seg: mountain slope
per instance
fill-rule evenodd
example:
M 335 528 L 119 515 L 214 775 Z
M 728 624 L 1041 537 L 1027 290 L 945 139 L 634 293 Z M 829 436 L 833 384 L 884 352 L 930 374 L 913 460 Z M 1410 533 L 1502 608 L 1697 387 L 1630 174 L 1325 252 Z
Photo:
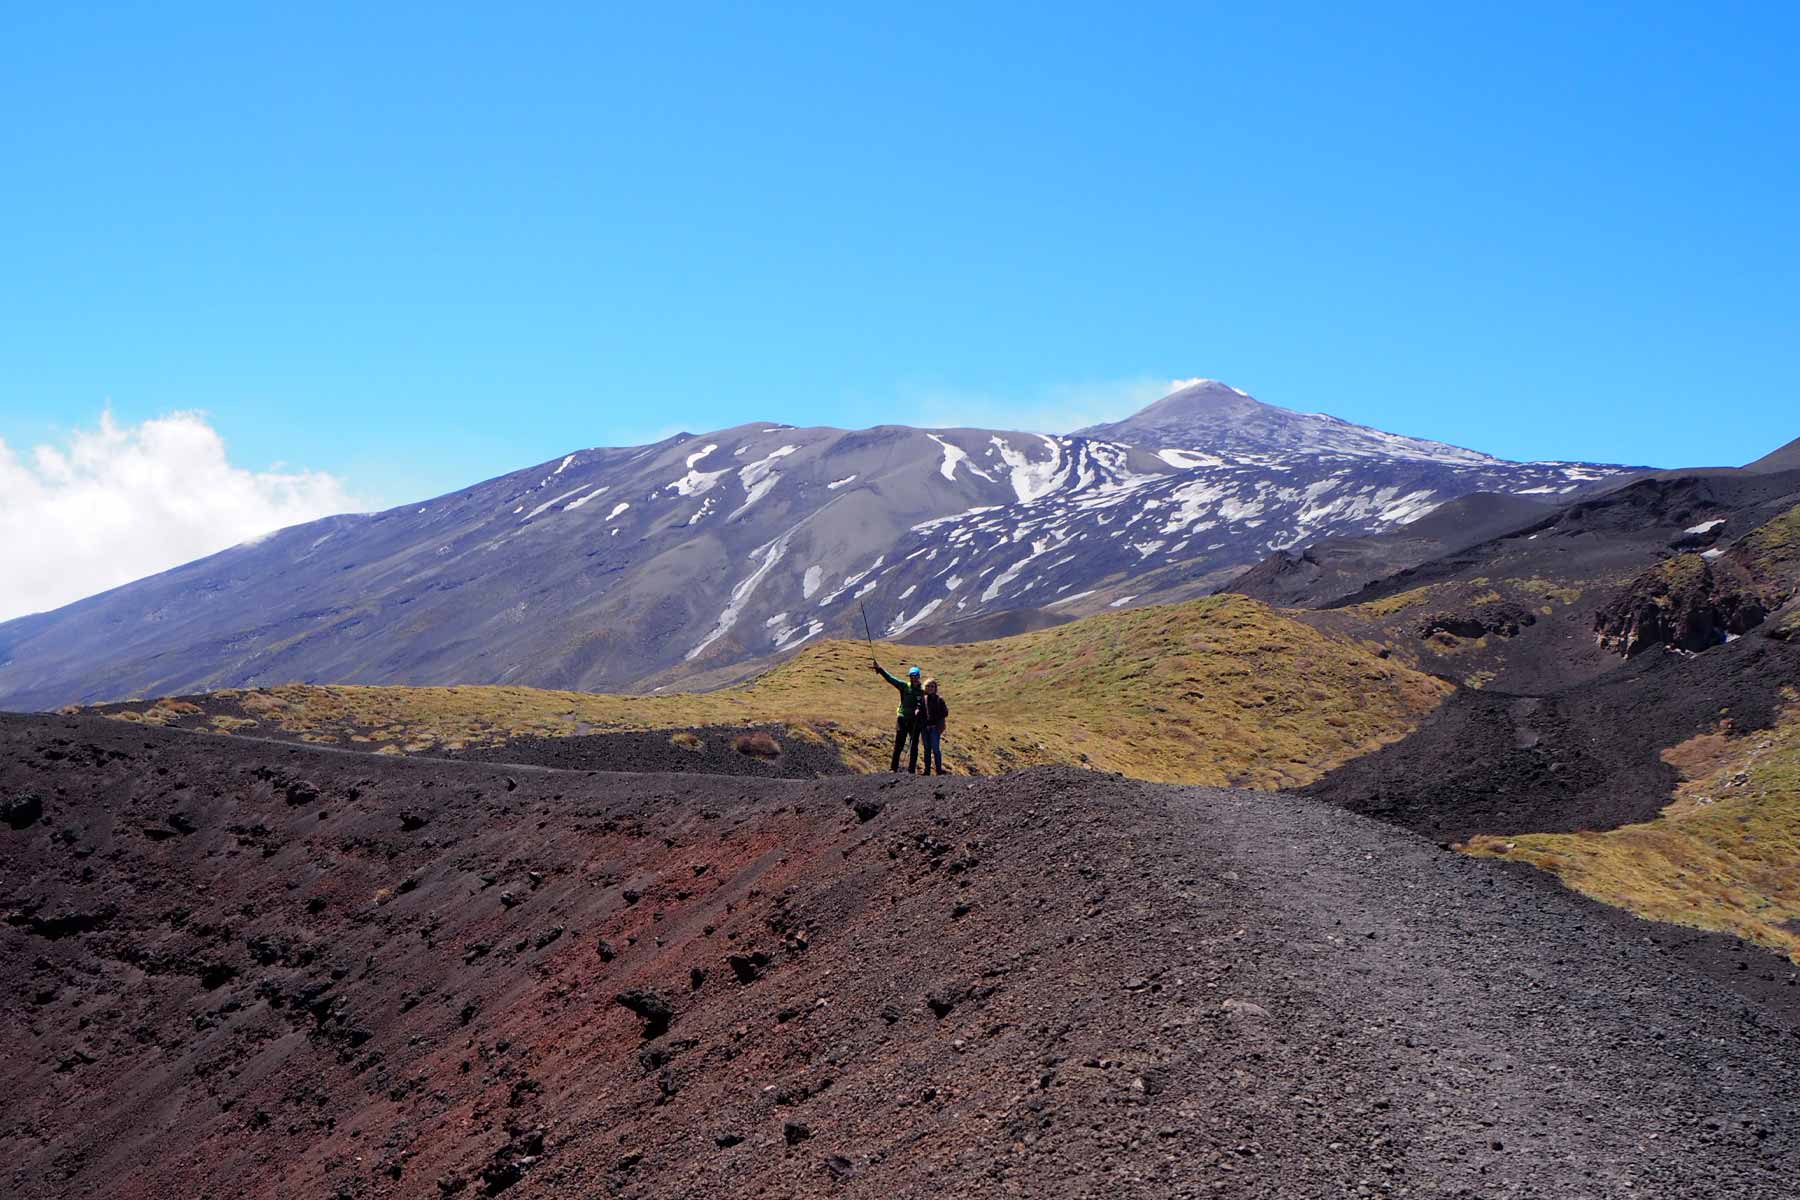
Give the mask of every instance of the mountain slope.
M 1235 595 L 1099 615 L 1067 625 L 990 642 L 923 648 L 878 646 L 882 659 L 897 671 L 908 653 L 942 679 L 953 717 L 945 758 L 957 773 L 992 773 L 1038 763 L 1084 764 L 1155 780 L 1268 787 L 1300 783 L 1408 733 L 1450 690 L 1352 640 L 1330 637 Z M 893 730 L 894 691 L 871 671 L 866 643 L 832 641 L 814 644 L 747 686 L 708 693 L 633 697 L 486 687 L 426 688 L 287 687 L 112 709 L 113 715 L 138 721 L 387 750 L 434 753 L 490 745 L 515 736 L 556 737 L 613 731 L 781 723 L 798 736 L 826 741 L 854 769 L 886 769 Z
M 505 683 L 618 691 L 730 676 L 733 667 L 783 654 L 820 636 L 858 633 L 864 605 L 883 637 L 926 636 L 956 621 L 1035 610 L 1019 627 L 1138 601 L 1196 596 L 1273 550 L 1321 537 L 1376 532 L 1472 491 L 1567 497 L 1619 471 L 1567 463 L 1518 464 L 1261 405 L 1232 391 L 1229 412 L 1207 407 L 1219 389 L 1188 389 L 1117 427 L 1129 441 L 968 429 L 927 431 L 891 426 L 859 431 L 755 424 L 633 448 L 586 450 L 419 505 L 300 526 L 52 612 L 0 625 L 0 707 L 29 708 L 299 680 L 405 684 Z
M 1541 519 L 1484 542 L 1452 551 L 1331 599 L 1304 619 L 1344 636 L 1370 638 L 1389 644 L 1397 656 L 1422 670 L 1509 693 L 1543 695 L 1609 673 L 1622 661 L 1595 632 L 1609 628 L 1602 619 L 1645 573 L 1665 569 L 1664 563 L 1721 559 L 1736 540 L 1779 516 L 1800 501 L 1800 472 L 1773 474 L 1707 470 L 1693 473 L 1661 472 L 1552 510 Z
M 1301 413 L 1262 403 L 1243 391 L 1219 380 L 1194 380 L 1125 420 L 1091 426 L 1078 431 L 1079 435 L 1102 440 L 1229 455 L 1302 454 L 1331 454 L 1467 465 L 1498 465 L 1503 461 L 1479 452 L 1433 441 L 1395 435 L 1319 413 Z
M 1251 596 L 1272 604 L 1295 607 L 1320 607 L 1395 573 L 1543 519 L 1552 509 L 1539 498 L 1479 492 L 1442 504 L 1424 516 L 1385 533 L 1359 537 L 1336 537 L 1314 542 L 1297 551 L 1278 551 L 1219 590 Z
M 1746 465 L 1744 469 L 1751 472 L 1770 473 L 1794 470 L 1800 470 L 1800 438 L 1796 438 L 1778 449 Z

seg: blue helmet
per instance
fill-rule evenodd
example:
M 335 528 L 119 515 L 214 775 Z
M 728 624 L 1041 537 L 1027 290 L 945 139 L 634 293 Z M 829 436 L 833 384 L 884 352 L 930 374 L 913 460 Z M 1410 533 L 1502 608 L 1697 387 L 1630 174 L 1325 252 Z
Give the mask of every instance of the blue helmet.
M 909 677 L 916 677 L 922 674 L 921 668 L 915 665 L 910 667 L 907 673 Z

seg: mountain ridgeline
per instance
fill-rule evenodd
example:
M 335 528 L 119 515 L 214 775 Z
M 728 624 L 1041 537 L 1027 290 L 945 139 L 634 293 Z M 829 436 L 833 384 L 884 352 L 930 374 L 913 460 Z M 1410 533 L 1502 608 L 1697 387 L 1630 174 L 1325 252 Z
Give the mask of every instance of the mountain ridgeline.
M 1274 552 L 1323 540 L 1383 533 L 1473 492 L 1540 501 L 1565 500 L 1628 473 L 1622 466 L 1556 462 L 1521 463 L 1266 405 L 1220 382 L 1194 381 L 1127 420 L 1059 436 L 980 429 L 834 429 L 756 423 L 637 447 L 586 449 L 419 504 L 300 525 L 57 610 L 0 624 L 0 708 L 25 709 L 295 681 L 428 684 L 499 683 L 613 692 L 728 683 L 821 636 L 860 634 L 864 608 L 880 638 L 942 642 L 1049 624 L 1113 608 L 1203 595 Z

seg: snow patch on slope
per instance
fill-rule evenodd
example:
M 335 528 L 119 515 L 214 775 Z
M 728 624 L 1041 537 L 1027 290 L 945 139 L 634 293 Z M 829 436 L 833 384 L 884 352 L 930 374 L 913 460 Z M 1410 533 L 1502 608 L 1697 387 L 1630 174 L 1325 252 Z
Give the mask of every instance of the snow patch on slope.
M 774 464 L 780 459 L 797 451 L 800 447 L 793 445 L 784 445 L 763 458 L 740 469 L 739 478 L 746 491 L 746 499 L 726 520 L 731 521 L 736 519 L 761 499 L 779 482 L 781 475 L 774 468 Z
M 609 485 L 604 485 L 570 502 L 565 508 L 565 512 L 578 509 L 592 500 L 606 493 L 609 489 Z
M 553 507 L 593 486 L 592 484 L 583 484 L 539 505 L 524 516 L 520 523 L 526 523 Z M 420 508 L 421 513 L 426 510 Z
M 938 444 L 943 449 L 943 458 L 939 468 L 944 479 L 954 481 L 956 469 L 960 463 L 966 465 L 970 473 L 992 482 L 992 477 L 975 465 L 964 449 L 933 434 L 927 433 L 927 437 Z
M 1062 446 L 1056 439 L 1046 435 L 1038 435 L 1050 450 L 1050 458 L 1043 462 L 1035 462 L 1024 452 L 1013 449 L 1005 439 L 996 435 L 989 438 L 995 451 L 1009 469 L 1011 482 L 1019 502 L 1028 502 L 1046 494 L 1056 486 L 1066 467 Z
M 909 617 L 902 612 L 888 627 L 884 632 L 884 637 L 897 637 L 907 632 L 932 614 L 943 601 L 943 596 L 926 602 L 916 613 Z
M 749 576 L 735 586 L 712 631 L 685 655 L 685 661 L 692 661 L 735 626 L 744 608 L 762 581 L 786 554 L 792 530 L 752 552 L 749 559 L 758 563 Z

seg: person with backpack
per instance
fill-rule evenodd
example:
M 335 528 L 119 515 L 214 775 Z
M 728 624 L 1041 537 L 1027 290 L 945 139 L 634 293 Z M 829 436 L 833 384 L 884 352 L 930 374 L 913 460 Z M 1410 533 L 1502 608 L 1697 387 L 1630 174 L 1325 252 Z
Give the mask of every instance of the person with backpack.
M 924 714 L 924 690 L 921 682 L 922 672 L 918 666 L 911 666 L 904 681 L 889 673 L 875 660 L 873 669 L 900 692 L 896 718 L 895 737 L 890 770 L 897 773 L 900 769 L 900 758 L 903 747 L 910 748 L 908 773 L 917 773 L 921 734 Z
M 924 681 L 923 714 L 924 774 L 945 775 L 941 750 L 941 739 L 948 715 L 948 706 L 939 694 L 938 682 L 934 677 Z

